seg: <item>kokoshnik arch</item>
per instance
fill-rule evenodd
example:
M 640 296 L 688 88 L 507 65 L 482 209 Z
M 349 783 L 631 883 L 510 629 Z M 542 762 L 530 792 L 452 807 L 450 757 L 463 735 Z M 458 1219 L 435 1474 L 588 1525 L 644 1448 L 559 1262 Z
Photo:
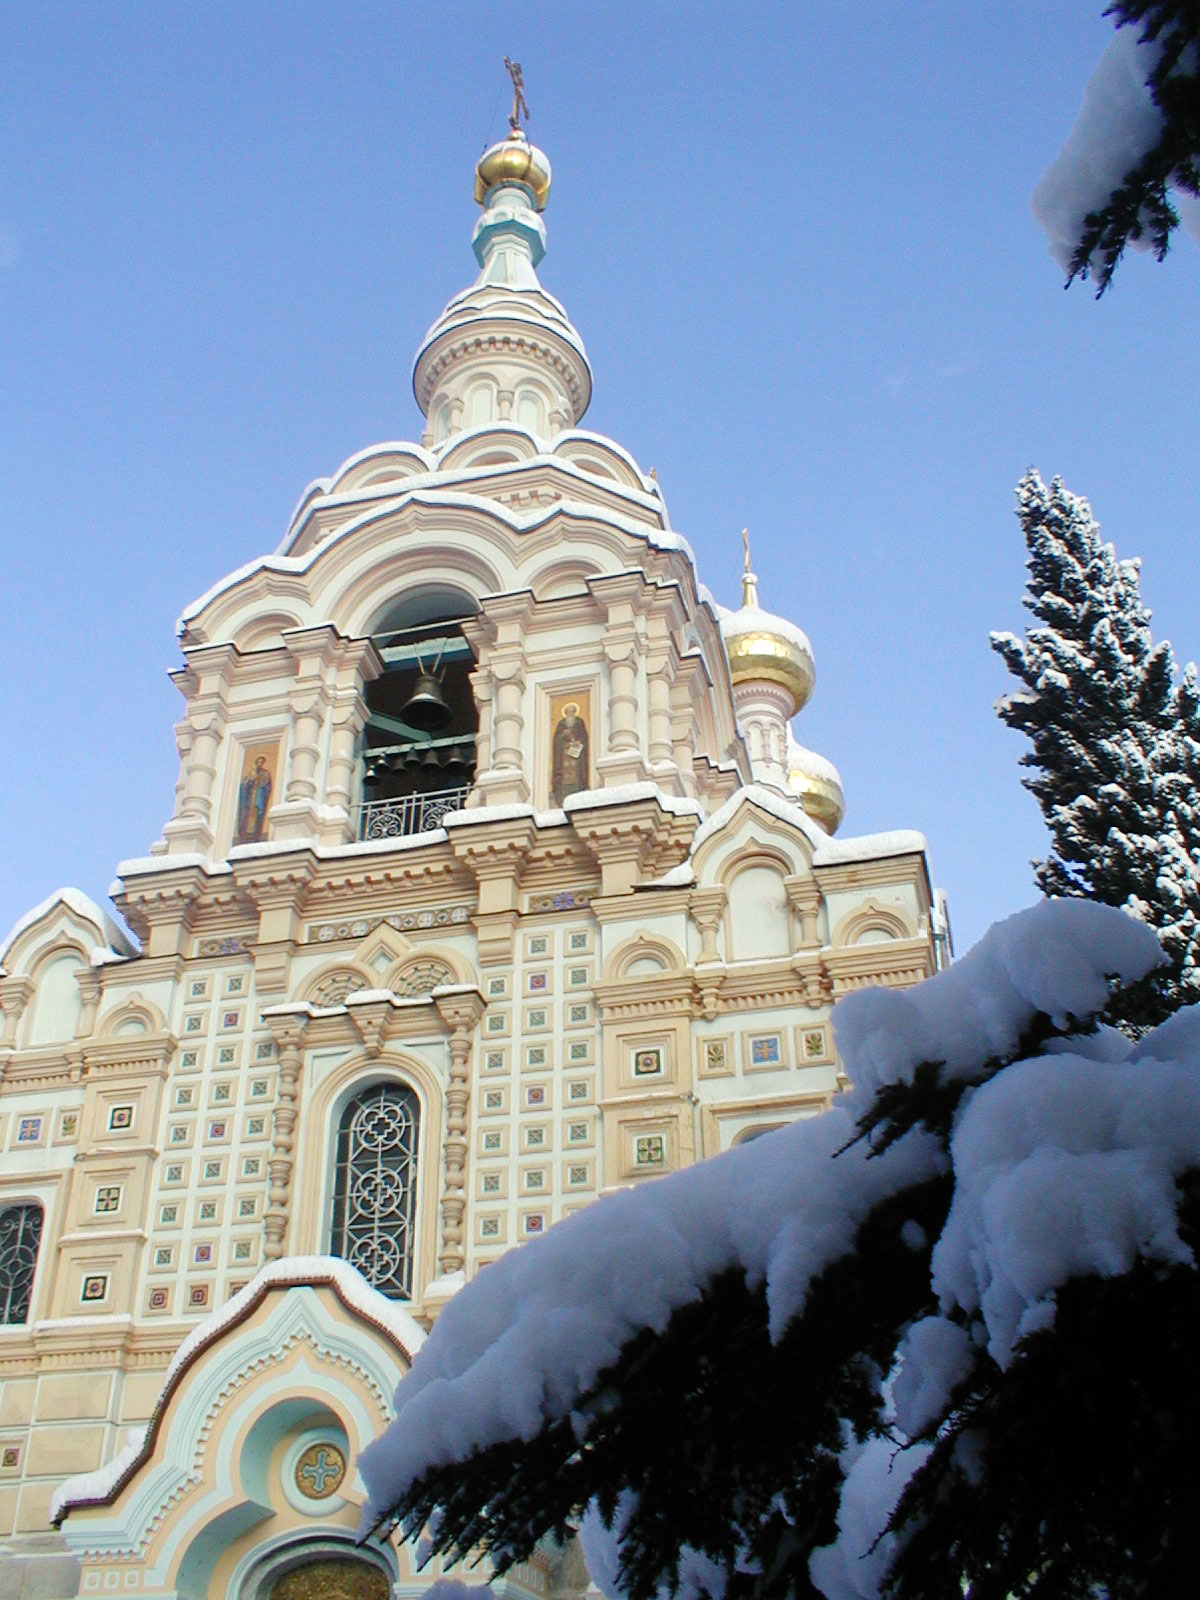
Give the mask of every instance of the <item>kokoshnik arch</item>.
M 435 321 L 415 359 L 414 392 L 428 425 L 420 441 L 370 447 L 306 490 L 279 549 L 214 585 L 181 618 L 179 768 L 173 814 L 146 854 L 121 863 L 112 896 L 136 943 L 80 892 L 65 889 L 22 919 L 0 949 L 0 1560 L 24 1597 L 418 1595 L 433 1578 L 399 1542 L 357 1550 L 357 1453 L 389 1420 L 392 1394 L 431 1321 L 468 1275 L 609 1188 L 643 1182 L 827 1105 L 840 1080 L 828 1016 L 835 997 L 864 984 L 911 985 L 939 966 L 947 944 L 919 833 L 835 840 L 844 804 L 837 770 L 794 740 L 790 724 L 814 689 L 813 653 L 801 629 L 763 609 L 747 552 L 742 608 L 725 612 L 702 585 L 658 485 L 619 444 L 583 429 L 593 377 L 581 336 L 539 279 L 551 165 L 514 120 L 512 136 L 485 152 L 475 172 L 477 279 Z M 531 1600 L 587 1582 L 570 1556 L 548 1550 L 499 1586 Z

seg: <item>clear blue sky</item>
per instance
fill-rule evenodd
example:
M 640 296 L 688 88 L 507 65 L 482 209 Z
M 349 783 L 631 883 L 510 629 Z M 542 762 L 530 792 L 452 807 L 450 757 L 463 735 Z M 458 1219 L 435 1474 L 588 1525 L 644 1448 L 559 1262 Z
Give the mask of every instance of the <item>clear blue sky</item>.
M 170 813 L 175 775 L 174 618 L 225 572 L 276 546 L 303 487 L 370 442 L 420 436 L 409 371 L 420 337 L 446 300 L 472 278 L 472 162 L 503 129 L 503 55 L 523 61 L 534 136 L 555 165 L 543 283 L 564 300 L 591 353 L 596 395 L 585 425 L 615 436 L 660 477 L 675 524 L 696 547 L 703 577 L 727 604 L 736 601 L 742 525 L 751 526 L 763 600 L 811 633 L 819 682 L 796 734 L 840 764 L 849 801 L 845 833 L 912 825 L 928 833 L 935 877 L 949 892 L 959 948 L 1033 896 L 1027 860 L 1044 845 L 1037 809 L 1018 784 L 1021 743 L 991 709 L 1006 680 L 986 634 L 1022 625 L 1023 546 L 1012 510 L 1012 486 L 1030 463 L 1088 496 L 1119 553 L 1144 557 L 1143 590 L 1181 657 L 1200 655 L 1200 543 L 1196 539 L 1200 250 L 1183 237 L 1164 266 L 1131 257 L 1099 304 L 1085 285 L 1066 292 L 1029 213 L 1029 193 L 1071 126 L 1087 76 L 1112 34 L 1099 0 L 986 3 L 577 4 L 153 3 L 41 5 L 9 1 L 0 74 L 0 414 L 3 747 L 0 929 L 63 882 L 102 898 L 119 859 L 144 853 Z

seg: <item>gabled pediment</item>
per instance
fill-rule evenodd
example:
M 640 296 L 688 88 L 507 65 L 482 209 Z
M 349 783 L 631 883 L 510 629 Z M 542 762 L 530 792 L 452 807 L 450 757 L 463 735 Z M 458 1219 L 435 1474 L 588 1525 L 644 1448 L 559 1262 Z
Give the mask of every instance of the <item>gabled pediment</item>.
M 176 1354 L 149 1423 L 111 1463 L 61 1485 L 51 1511 L 70 1548 L 87 1564 L 122 1562 L 139 1570 L 141 1589 L 187 1597 L 239 1591 L 243 1566 L 248 1571 L 264 1544 L 299 1538 L 352 1542 L 363 1497 L 355 1466 L 359 1453 L 390 1418 L 393 1392 L 423 1340 L 423 1332 L 406 1310 L 381 1296 L 347 1263 L 330 1258 L 295 1258 L 271 1264 L 227 1304 L 195 1328 Z

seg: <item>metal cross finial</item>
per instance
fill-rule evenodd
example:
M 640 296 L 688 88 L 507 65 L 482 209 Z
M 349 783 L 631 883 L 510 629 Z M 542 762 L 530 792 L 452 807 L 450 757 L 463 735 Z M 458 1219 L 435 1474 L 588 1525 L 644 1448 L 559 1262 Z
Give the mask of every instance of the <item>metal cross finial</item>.
M 743 528 L 742 533 L 742 539 L 745 551 L 744 566 L 745 573 L 751 572 L 750 546 L 750 537 L 748 528 Z
M 510 126 L 514 134 L 521 134 L 521 125 L 522 115 L 527 122 L 531 113 L 524 95 L 523 80 L 521 64 L 505 56 L 505 66 L 512 82 L 514 95 L 513 110 L 509 118 Z

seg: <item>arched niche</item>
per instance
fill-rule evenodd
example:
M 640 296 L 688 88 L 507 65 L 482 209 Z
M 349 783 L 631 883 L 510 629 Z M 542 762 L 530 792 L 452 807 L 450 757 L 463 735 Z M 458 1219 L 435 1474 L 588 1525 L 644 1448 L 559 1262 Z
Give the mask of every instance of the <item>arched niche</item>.
M 554 561 L 533 575 L 530 582 L 536 600 L 544 602 L 557 599 L 582 597 L 588 593 L 587 582 L 589 578 L 599 575 L 600 569 L 596 563 L 582 559 Z
M 498 465 L 508 465 L 531 460 L 538 454 L 537 441 L 527 432 L 502 425 L 482 428 L 464 437 L 460 436 L 446 449 L 439 462 L 439 470 L 445 472 Z
M 573 465 L 590 476 L 603 480 L 614 481 L 626 487 L 646 492 L 643 476 L 631 458 L 612 442 L 595 435 L 573 431 L 554 441 L 553 454 L 560 459 Z
M 166 1032 L 166 1019 L 161 1010 L 139 994 L 135 994 L 102 1018 L 98 1031 L 101 1038 L 109 1039 L 141 1037 Z
M 285 642 L 283 636 L 286 631 L 300 626 L 300 621 L 294 614 L 278 611 L 253 618 L 235 634 L 233 642 L 237 650 L 243 654 L 264 650 L 282 648 Z
M 773 856 L 756 854 L 739 862 L 726 883 L 727 900 L 726 923 L 729 960 L 776 959 L 789 956 L 792 945 L 792 914 L 784 882 L 787 865 Z
M 650 979 L 668 972 L 681 971 L 684 965 L 683 953 L 670 940 L 642 933 L 616 948 L 606 965 L 605 974 L 606 981 L 619 982 L 640 979 Z
M 476 662 L 461 625 L 478 613 L 478 602 L 469 591 L 447 582 L 417 583 L 395 595 L 378 610 L 369 630 L 383 662 L 383 671 L 365 690 L 368 717 L 363 739 L 361 837 L 369 839 L 419 833 L 437 825 L 444 811 L 461 809 L 474 777 L 478 713 L 469 677 Z
M 884 906 L 872 900 L 852 912 L 841 921 L 833 932 L 832 944 L 839 947 L 884 943 L 914 937 L 914 930 L 897 908 Z
M 32 1047 L 68 1042 L 75 1038 L 81 1017 L 83 1001 L 79 980 L 89 965 L 83 952 L 73 947 L 61 947 L 44 957 L 32 974 L 36 986 L 34 997 L 26 1013 L 24 1043 Z

